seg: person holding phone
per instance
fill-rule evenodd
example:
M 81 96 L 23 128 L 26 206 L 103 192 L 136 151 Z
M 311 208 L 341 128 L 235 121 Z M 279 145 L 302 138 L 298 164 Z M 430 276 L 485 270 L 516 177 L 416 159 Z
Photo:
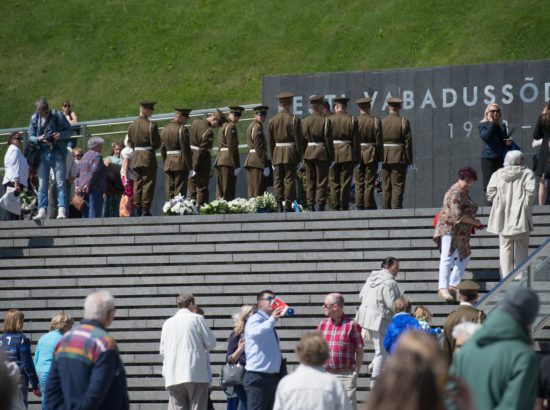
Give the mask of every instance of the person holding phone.
M 253 409 L 269 409 L 273 408 L 282 360 L 278 337 L 274 328 L 277 320 L 283 315 L 284 307 L 274 308 L 271 303 L 275 298 L 274 291 L 264 290 L 257 295 L 257 311 L 248 320 L 245 326 L 245 340 L 246 372 L 243 379 L 243 384 L 247 399 L 247 407 Z
M 483 120 L 479 123 L 479 131 L 483 144 L 483 150 L 481 156 L 481 165 L 484 191 L 486 191 L 491 175 L 498 169 L 502 168 L 503 164 L 506 146 L 511 146 L 513 140 L 508 135 L 506 126 L 502 120 L 502 114 L 501 107 L 497 104 L 492 103 L 486 107 Z

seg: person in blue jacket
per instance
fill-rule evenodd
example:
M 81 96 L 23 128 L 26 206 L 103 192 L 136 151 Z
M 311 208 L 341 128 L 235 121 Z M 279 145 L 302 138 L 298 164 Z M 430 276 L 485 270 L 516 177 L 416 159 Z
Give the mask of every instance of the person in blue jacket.
M 39 187 L 38 196 L 38 215 L 33 219 L 45 219 L 48 205 L 48 191 L 50 172 L 50 168 L 53 169 L 57 190 L 58 212 L 57 219 L 66 218 L 66 212 L 68 204 L 66 184 L 66 166 L 67 144 L 69 138 L 72 134 L 72 128 L 62 112 L 50 109 L 46 98 L 41 98 L 35 104 L 35 108 L 36 112 L 31 116 L 28 132 L 28 138 L 29 142 L 36 144 L 40 147 L 40 164 L 38 168 Z
M 54 354 L 55 347 L 62 338 L 63 334 L 70 330 L 75 322 L 70 315 L 65 313 L 59 313 L 52 318 L 50 326 L 50 331 L 39 339 L 35 350 L 34 363 L 42 390 L 45 390 L 47 380 Z M 45 404 L 45 395 L 42 396 L 42 409 L 47 410 L 47 406 Z
M 479 131 L 483 144 L 483 150 L 481 154 L 481 167 L 483 179 L 483 188 L 485 192 L 491 176 L 495 171 L 503 166 L 506 147 L 512 145 L 512 139 L 508 137 L 507 129 L 502 119 L 502 114 L 501 107 L 497 104 L 489 104 L 485 110 L 484 118 L 479 124 Z
M 26 408 L 28 401 L 28 385 L 30 380 L 33 392 L 36 396 L 40 397 L 41 393 L 37 374 L 32 359 L 30 340 L 22 333 L 24 318 L 24 314 L 20 311 L 16 309 L 10 309 L 6 315 L 3 325 L 3 333 L 0 337 L 0 350 L 5 356 L 6 362 L 15 362 L 20 372 L 19 382 L 19 386 Z
M 394 315 L 386 333 L 384 341 L 384 349 L 392 356 L 402 334 L 410 330 L 414 330 L 435 335 L 441 332 L 440 329 L 430 329 L 426 332 L 416 318 L 412 316 L 412 306 L 409 300 L 403 296 L 397 299 L 393 306 Z

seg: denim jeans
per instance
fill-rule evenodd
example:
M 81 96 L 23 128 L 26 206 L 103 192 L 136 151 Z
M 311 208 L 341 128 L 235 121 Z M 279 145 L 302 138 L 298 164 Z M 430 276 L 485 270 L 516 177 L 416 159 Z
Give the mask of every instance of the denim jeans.
M 38 208 L 48 208 L 48 191 L 50 168 L 53 168 L 57 191 L 57 197 L 58 207 L 63 207 L 67 208 L 67 192 L 65 183 L 66 165 L 66 156 L 67 150 L 63 145 L 62 150 L 57 149 L 52 151 L 42 149 L 40 157 L 40 164 L 38 170 L 39 185 L 38 198 Z

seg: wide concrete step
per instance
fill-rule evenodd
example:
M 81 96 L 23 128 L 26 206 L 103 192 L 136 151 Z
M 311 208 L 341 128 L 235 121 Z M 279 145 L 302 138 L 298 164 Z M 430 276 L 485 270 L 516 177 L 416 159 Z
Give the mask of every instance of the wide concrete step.
M 107 289 L 116 296 L 117 316 L 109 330 L 117 342 L 127 371 L 132 409 L 166 409 L 167 398 L 161 373 L 162 363 L 158 350 L 162 323 L 176 311 L 176 296 L 183 291 L 194 293 L 219 343 L 211 354 L 214 388 L 212 395 L 216 408 L 225 408 L 225 395 L 219 389 L 217 377 L 224 362 L 228 336 L 234 326 L 232 316 L 242 304 L 254 304 L 256 292 L 269 287 L 296 310 L 296 316 L 281 319 L 277 326 L 282 349 L 291 370 L 298 364 L 294 349 L 303 332 L 314 330 L 323 317 L 321 306 L 327 293 L 337 291 L 342 293 L 346 301 L 345 313 L 353 317 L 359 304 L 358 294 L 371 271 L 379 269 L 381 260 L 390 254 L 399 258 L 401 269 L 398 279 L 401 288 L 414 305 L 426 305 L 433 314 L 432 326 L 442 326 L 446 316 L 457 307 L 437 297 L 439 253 L 433 241 L 433 217 L 440 209 L 408 209 L 388 211 L 342 212 L 131 218 L 113 218 L 90 220 L 57 220 L 6 222 L 0 223 L 0 311 L 18 307 L 25 312 L 25 333 L 31 338 L 33 351 L 40 336 L 47 332 L 51 317 L 60 311 L 68 312 L 78 321 L 82 318 L 83 297 L 95 290 Z M 472 255 L 465 277 L 477 280 L 485 293 L 498 283 L 498 236 L 480 230 L 471 239 Z M 529 241 L 532 251 L 550 236 L 550 207 L 535 207 L 535 228 Z M 368 381 L 365 365 L 358 381 L 360 401 L 368 395 Z M 544 307 L 550 297 L 550 285 L 539 288 Z M 365 364 L 372 360 L 373 345 L 366 345 Z M 490 208 L 480 208 L 480 218 L 486 222 Z M 550 330 L 545 329 L 540 342 L 550 341 Z M 35 399 L 31 399 L 31 408 L 37 408 Z

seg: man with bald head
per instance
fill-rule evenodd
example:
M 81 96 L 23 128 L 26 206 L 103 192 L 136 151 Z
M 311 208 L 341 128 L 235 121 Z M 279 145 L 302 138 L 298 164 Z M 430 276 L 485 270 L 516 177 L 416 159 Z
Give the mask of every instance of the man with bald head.
M 364 346 L 360 326 L 352 319 L 347 317 L 344 313 L 344 299 L 342 295 L 338 293 L 330 293 L 325 298 L 323 305 L 324 313 L 327 318 L 322 321 L 317 327 L 317 331 L 323 335 L 329 348 L 329 357 L 325 365 L 325 369 L 329 372 L 334 374 L 341 380 L 343 384 L 353 409 L 357 408 L 356 392 L 357 382 L 357 376 L 360 370 L 363 359 L 363 350 Z

